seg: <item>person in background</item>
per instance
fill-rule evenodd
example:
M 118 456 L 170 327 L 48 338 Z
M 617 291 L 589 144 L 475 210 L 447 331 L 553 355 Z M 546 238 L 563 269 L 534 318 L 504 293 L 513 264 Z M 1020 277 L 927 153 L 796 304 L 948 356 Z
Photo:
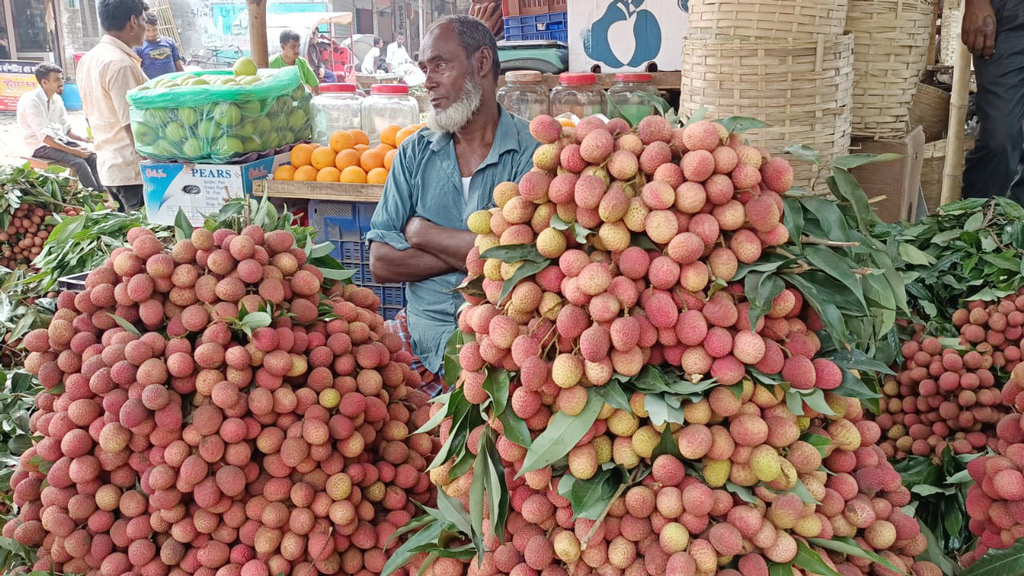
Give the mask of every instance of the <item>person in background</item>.
M 973 55 L 978 88 L 975 103 L 980 123 L 980 130 L 973 149 L 967 156 L 962 196 L 978 198 L 1008 195 L 1019 203 L 1024 204 L 1024 175 L 1020 172 L 1024 163 L 1024 3 L 1019 0 L 966 0 L 962 31 L 962 40 Z
M 364 74 L 376 74 L 378 67 L 378 63 L 381 56 L 381 50 L 384 45 L 383 40 L 379 37 L 375 36 L 373 40 L 374 43 L 372 48 L 365 56 L 361 64 L 361 72 Z
M 415 64 L 410 57 L 404 45 L 405 41 L 404 35 L 398 35 L 395 41 L 388 45 L 386 51 L 386 61 L 391 72 L 398 73 L 406 66 L 414 66 Z
M 102 190 L 97 170 L 96 155 L 82 144 L 93 142 L 90 138 L 78 135 L 72 131 L 61 96 L 65 83 L 62 68 L 48 63 L 41 63 L 33 71 L 39 87 L 21 96 L 17 106 L 17 121 L 24 134 L 25 142 L 33 157 L 44 159 L 72 170 L 84 187 L 95 190 Z
M 173 40 L 159 35 L 157 14 L 148 11 L 145 15 L 145 34 L 142 46 L 133 48 L 135 52 L 141 59 L 141 66 L 147 77 L 151 79 L 176 71 L 180 72 L 184 71 L 183 61 L 177 45 Z
M 142 0 L 99 0 L 98 9 L 100 23 L 105 33 L 98 45 L 85 54 L 78 65 L 77 76 L 85 113 L 94 137 L 99 179 L 108 191 L 120 204 L 120 210 L 131 211 L 143 208 L 142 179 L 140 165 L 141 157 L 135 150 L 135 143 L 131 128 L 127 92 L 145 83 L 147 79 L 140 65 L 141 60 L 132 48 L 142 44 L 145 31 L 144 14 L 149 6 Z
M 492 191 L 502 182 L 517 181 L 532 168 L 532 156 L 538 144 L 529 133 L 529 123 L 505 111 L 496 100 L 497 83 L 500 72 L 495 38 L 483 23 L 467 15 L 443 17 L 429 29 L 423 45 L 419 65 L 426 78 L 424 86 L 430 93 L 432 108 L 427 128 L 408 137 L 399 147 L 381 199 L 374 212 L 366 239 L 370 244 L 370 269 L 376 283 L 407 282 L 408 307 L 389 323 L 390 330 L 401 336 L 418 363 L 416 367 L 430 384 L 423 390 L 434 395 L 439 390 L 445 345 L 456 328 L 456 312 L 464 298 L 452 290 L 465 278 L 466 258 L 477 236 L 465 226 L 470 213 L 492 206 Z
M 293 65 L 297 67 L 301 81 L 315 94 L 319 94 L 319 79 L 317 74 L 310 66 L 306 59 L 301 56 L 301 40 L 299 34 L 291 30 L 283 30 L 280 35 L 281 53 L 273 57 L 269 62 L 269 68 L 282 68 Z

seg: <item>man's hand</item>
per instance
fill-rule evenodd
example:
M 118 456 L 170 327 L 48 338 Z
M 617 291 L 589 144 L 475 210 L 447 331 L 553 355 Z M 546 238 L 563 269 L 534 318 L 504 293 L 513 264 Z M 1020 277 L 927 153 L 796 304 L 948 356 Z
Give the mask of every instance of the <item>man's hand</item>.
M 973 55 L 989 58 L 994 54 L 997 26 L 995 14 L 990 0 L 966 0 L 966 4 L 961 31 L 962 41 Z
M 409 219 L 404 230 L 405 237 L 412 247 L 421 248 L 426 235 L 433 228 L 438 227 L 426 219 L 421 217 L 416 216 Z
M 465 262 L 467 254 L 473 246 L 476 236 L 473 232 L 452 229 L 441 226 L 421 217 L 411 217 L 407 223 L 404 232 L 407 240 L 411 246 L 441 258 L 456 270 L 465 270 Z

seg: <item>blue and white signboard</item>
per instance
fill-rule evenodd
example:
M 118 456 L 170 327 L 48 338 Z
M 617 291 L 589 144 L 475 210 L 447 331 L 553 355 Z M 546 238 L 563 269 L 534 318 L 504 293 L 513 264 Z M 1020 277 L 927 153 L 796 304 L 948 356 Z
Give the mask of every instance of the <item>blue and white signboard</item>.
M 602 72 L 631 71 L 642 71 L 653 61 L 661 71 L 678 71 L 681 67 L 682 41 L 688 30 L 688 0 L 573 0 L 568 3 L 568 15 L 570 66 L 571 71 L 589 71 L 599 65 Z

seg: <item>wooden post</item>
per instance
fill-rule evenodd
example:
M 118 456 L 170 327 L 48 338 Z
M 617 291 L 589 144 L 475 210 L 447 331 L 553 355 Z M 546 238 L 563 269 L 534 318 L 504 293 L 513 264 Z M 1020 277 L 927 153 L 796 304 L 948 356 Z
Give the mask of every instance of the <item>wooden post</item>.
M 956 54 L 949 116 L 947 144 L 940 201 L 940 206 L 959 200 L 961 195 L 964 153 L 963 149 L 964 129 L 969 99 L 969 91 L 971 72 L 971 54 L 960 38 L 943 38 L 943 41 L 956 41 Z
M 251 57 L 259 68 L 267 68 L 269 60 L 266 20 L 266 0 L 247 0 L 248 15 L 249 21 L 249 33 Z

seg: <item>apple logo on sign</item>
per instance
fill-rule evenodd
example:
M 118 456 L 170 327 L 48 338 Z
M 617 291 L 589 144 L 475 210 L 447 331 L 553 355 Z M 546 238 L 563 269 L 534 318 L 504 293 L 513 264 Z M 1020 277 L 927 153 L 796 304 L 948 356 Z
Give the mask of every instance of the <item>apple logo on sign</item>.
M 661 49 L 662 31 L 655 15 L 644 7 L 647 0 L 613 0 L 607 7 L 604 13 L 584 35 L 584 50 L 589 58 L 613 68 L 636 67 L 656 58 Z M 615 39 L 614 46 L 611 40 Z

